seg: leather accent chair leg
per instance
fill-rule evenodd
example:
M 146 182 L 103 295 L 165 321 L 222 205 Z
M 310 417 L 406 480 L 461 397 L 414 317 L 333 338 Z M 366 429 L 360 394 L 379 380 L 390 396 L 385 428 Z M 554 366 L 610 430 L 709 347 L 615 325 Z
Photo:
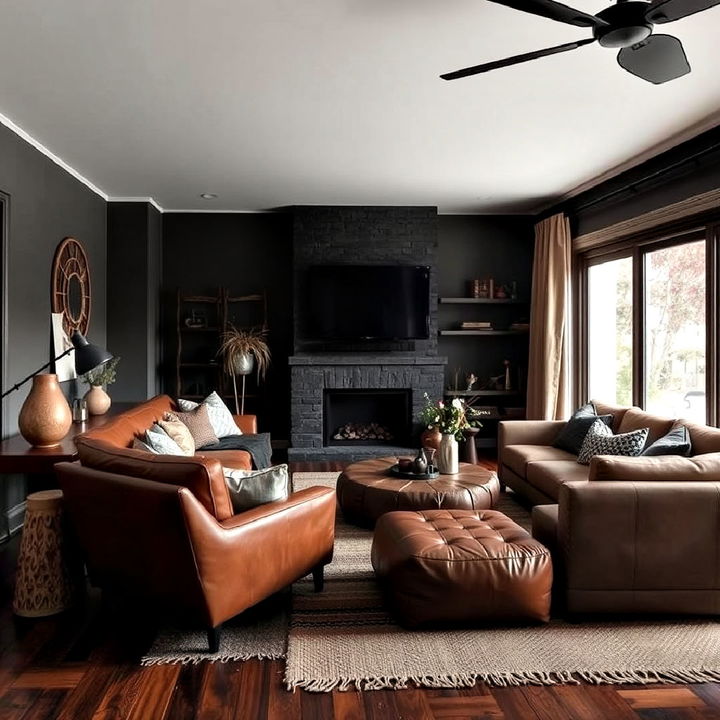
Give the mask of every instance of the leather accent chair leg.
M 313 568 L 312 572 L 314 587 L 315 592 L 322 592 L 324 585 L 324 566 L 325 565 L 321 564 Z
M 219 625 L 215 627 L 208 629 L 207 634 L 209 649 L 209 653 L 216 653 L 219 651 L 220 637 L 221 633 L 222 625 Z

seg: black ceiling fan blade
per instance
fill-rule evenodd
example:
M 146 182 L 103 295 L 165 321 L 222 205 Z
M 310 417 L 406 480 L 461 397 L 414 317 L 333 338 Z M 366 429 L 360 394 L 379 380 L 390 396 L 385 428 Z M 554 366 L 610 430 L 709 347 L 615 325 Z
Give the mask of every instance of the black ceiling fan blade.
M 595 16 L 551 0 L 491 0 L 491 1 L 514 9 L 570 24 L 582 27 L 606 27 L 607 22 Z M 700 0 L 691 0 L 695 2 Z
M 646 19 L 655 24 L 660 24 L 674 21 L 709 9 L 720 4 L 720 0 L 655 0 L 645 14 Z
M 691 70 L 681 42 L 678 38 L 668 35 L 652 35 L 640 43 L 620 50 L 617 57 L 618 64 L 632 74 L 654 84 L 661 84 L 688 74 Z
M 446 80 L 452 80 L 486 72 L 496 69 L 525 62 L 539 58 L 575 49 L 584 45 L 595 42 L 595 38 L 588 38 L 565 44 L 532 52 L 510 57 L 500 60 L 474 66 L 443 74 L 439 77 Z

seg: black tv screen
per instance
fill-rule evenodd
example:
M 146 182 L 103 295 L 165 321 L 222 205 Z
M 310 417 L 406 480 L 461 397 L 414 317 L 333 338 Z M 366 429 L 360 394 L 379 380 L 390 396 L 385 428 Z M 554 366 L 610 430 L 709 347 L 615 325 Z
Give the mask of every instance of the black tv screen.
M 306 334 L 309 339 L 326 340 L 394 340 L 425 339 L 429 338 L 429 266 L 387 266 L 323 265 L 310 267 L 306 280 L 307 313 Z

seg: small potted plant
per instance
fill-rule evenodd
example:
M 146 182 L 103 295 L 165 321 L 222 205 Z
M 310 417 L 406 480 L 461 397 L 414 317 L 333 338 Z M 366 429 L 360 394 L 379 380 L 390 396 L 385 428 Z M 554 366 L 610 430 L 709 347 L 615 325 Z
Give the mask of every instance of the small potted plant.
M 116 379 L 116 367 L 121 357 L 113 357 L 110 361 L 84 374 L 80 379 L 91 387 L 84 397 L 87 404 L 88 413 L 91 415 L 101 415 L 107 412 L 111 405 L 111 399 L 104 388 L 108 385 L 112 384 Z
M 258 382 L 265 377 L 271 358 L 270 350 L 266 340 L 267 331 L 262 329 L 239 330 L 231 325 L 223 335 L 219 352 L 223 357 L 223 365 L 225 372 L 232 377 L 235 399 L 236 414 L 244 414 L 245 384 L 245 378 L 256 368 Z M 236 380 L 237 375 L 242 376 L 242 390 L 241 401 L 239 404 Z

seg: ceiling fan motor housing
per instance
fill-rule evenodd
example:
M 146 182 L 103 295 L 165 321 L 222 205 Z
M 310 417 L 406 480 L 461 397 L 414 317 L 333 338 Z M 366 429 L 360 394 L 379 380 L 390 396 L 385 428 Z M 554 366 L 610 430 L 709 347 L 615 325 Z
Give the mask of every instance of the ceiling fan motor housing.
M 609 7 L 597 13 L 596 16 L 607 22 L 607 26 L 600 26 L 593 29 L 594 34 L 601 46 L 615 48 L 626 48 L 641 42 L 651 35 L 653 26 L 645 17 L 650 3 L 634 0 L 628 0 Z

